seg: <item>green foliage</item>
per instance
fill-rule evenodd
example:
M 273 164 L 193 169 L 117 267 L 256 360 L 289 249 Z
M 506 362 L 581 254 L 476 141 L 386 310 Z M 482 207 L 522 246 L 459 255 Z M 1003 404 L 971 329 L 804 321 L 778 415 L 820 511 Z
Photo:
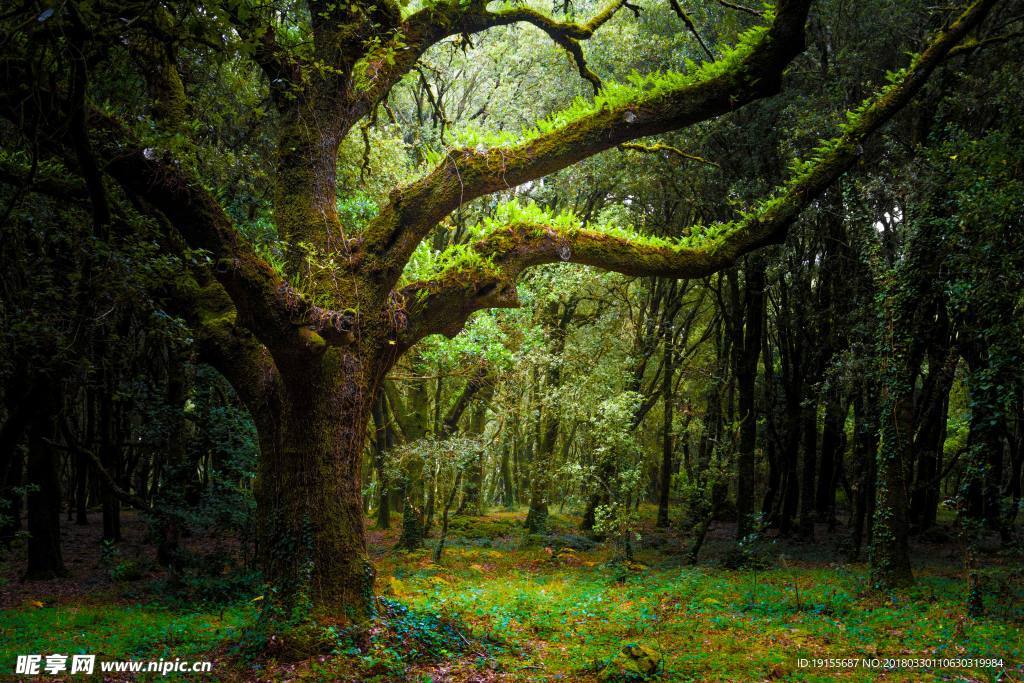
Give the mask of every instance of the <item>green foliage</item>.
M 379 207 L 376 201 L 366 193 L 357 193 L 351 196 L 337 198 L 337 209 L 340 221 L 350 230 L 361 231 L 379 212 Z
M 457 623 L 430 611 L 412 609 L 398 601 L 387 598 L 379 598 L 380 614 L 378 618 L 379 627 L 373 630 L 368 645 L 361 645 L 349 635 L 340 634 L 337 650 L 339 654 L 354 655 L 365 670 L 372 673 L 399 676 L 406 674 L 411 664 L 427 661 L 435 661 L 455 656 L 464 651 L 468 644 Z
M 475 363 L 484 363 L 496 373 L 508 369 L 514 361 L 514 356 L 509 347 L 510 343 L 509 335 L 500 323 L 498 316 L 495 312 L 483 312 L 472 317 L 460 334 L 450 340 L 435 336 L 425 341 L 421 346 L 420 358 L 423 363 L 432 365 L 433 367 L 450 371 Z
M 643 453 L 632 426 L 632 421 L 642 398 L 637 392 L 624 392 L 600 403 L 596 414 L 590 419 L 590 436 L 595 458 L 593 477 L 599 486 L 606 487 L 607 503 L 598 506 L 595 512 L 594 532 L 621 539 L 625 556 L 632 560 L 631 542 L 640 538 L 634 537 L 639 520 L 638 510 L 634 504 L 641 495 L 645 485 Z M 609 480 L 601 481 L 600 472 L 609 466 L 616 474 Z

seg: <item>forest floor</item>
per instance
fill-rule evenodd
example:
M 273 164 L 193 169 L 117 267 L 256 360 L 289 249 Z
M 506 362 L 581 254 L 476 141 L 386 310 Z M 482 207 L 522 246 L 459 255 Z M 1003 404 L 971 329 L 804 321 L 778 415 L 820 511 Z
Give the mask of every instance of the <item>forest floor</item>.
M 762 538 L 754 550 L 764 568 L 731 571 L 722 565 L 734 545 L 732 524 L 713 525 L 696 567 L 684 564 L 688 539 L 678 532 L 653 529 L 653 510 L 647 508 L 634 562 L 619 562 L 614 544 L 594 545 L 576 532 L 577 518 L 553 513 L 548 535 L 527 537 L 522 527 L 524 510 L 495 510 L 482 517 L 455 516 L 441 563 L 431 562 L 432 546 L 412 554 L 393 551 L 398 529 L 369 531 L 370 550 L 378 571 L 381 619 L 357 639 L 339 633 L 332 653 L 288 663 L 245 656 L 239 646 L 256 614 L 254 595 L 230 577 L 200 586 L 205 602 L 170 597 L 145 538 L 145 521 L 126 513 L 123 542 L 113 549 L 99 543 L 99 525 L 66 527 L 65 557 L 71 576 L 47 582 L 20 583 L 20 557 L 0 561 L 0 677 L 12 671 L 17 654 L 92 653 L 103 659 L 152 659 L 213 660 L 213 672 L 206 680 L 597 681 L 603 669 L 642 668 L 649 659 L 659 659 L 657 681 L 894 680 L 1023 681 L 1024 673 L 1024 552 L 999 547 L 995 540 L 981 550 L 987 616 L 972 619 L 965 615 L 962 555 L 948 522 L 914 544 L 916 585 L 884 596 L 869 591 L 865 564 L 844 562 L 844 527 L 831 535 L 821 526 L 815 543 Z M 1003 668 L 865 669 L 863 661 L 877 658 L 882 666 L 887 658 L 1002 658 Z M 856 659 L 857 667 L 814 668 L 814 659 Z M 620 652 L 635 644 L 632 660 Z

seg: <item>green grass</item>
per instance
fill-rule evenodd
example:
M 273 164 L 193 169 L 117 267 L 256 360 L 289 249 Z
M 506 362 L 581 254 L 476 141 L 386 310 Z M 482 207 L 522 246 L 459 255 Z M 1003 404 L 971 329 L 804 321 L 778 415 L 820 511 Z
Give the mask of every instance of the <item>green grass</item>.
M 663 542 L 661 550 L 639 549 L 636 564 L 616 562 L 610 547 L 581 551 L 557 550 L 558 540 L 574 536 L 577 519 L 551 514 L 552 538 L 527 537 L 521 523 L 525 511 L 495 511 L 483 517 L 453 517 L 448 548 L 440 565 L 430 561 L 432 547 L 414 553 L 392 552 L 393 538 L 375 536 L 379 592 L 389 595 L 367 649 L 341 639 L 333 654 L 292 665 L 218 657 L 217 680 L 250 680 L 253 674 L 271 680 L 464 680 L 476 678 L 527 681 L 557 677 L 571 681 L 594 681 L 602 667 L 626 645 L 634 642 L 662 653 L 664 681 L 835 680 L 838 672 L 798 667 L 798 658 L 972 657 L 1003 658 L 1007 676 L 997 679 L 996 669 L 896 670 L 885 675 L 888 680 L 1021 680 L 1024 663 L 1024 577 L 1016 551 L 1000 550 L 984 557 L 987 616 L 973 620 L 964 613 L 964 584 L 953 544 L 916 567 L 917 582 L 909 589 L 881 595 L 869 591 L 866 565 L 837 563 L 830 542 L 798 546 L 770 545 L 773 567 L 760 571 L 723 569 L 717 561 L 729 539 L 710 539 L 700 567 L 683 566 L 678 551 L 686 543 Z M 13 662 L 18 653 L 93 653 L 104 659 L 213 659 L 212 652 L 228 653 L 256 612 L 251 606 L 187 613 L 158 605 L 109 604 L 0 610 L 0 661 Z M 876 680 L 879 671 L 843 670 L 842 680 Z M 661 533 L 645 527 L 647 540 Z M 686 541 L 670 531 L 669 541 Z
M 777 569 L 758 573 L 699 568 L 626 569 L 605 565 L 496 570 L 483 568 L 495 555 L 479 550 L 453 551 L 444 573 L 424 570 L 406 575 L 401 591 L 412 605 L 455 615 L 472 625 L 473 635 L 527 648 L 527 663 L 552 673 L 583 674 L 630 642 L 642 642 L 663 652 L 668 680 L 759 680 L 770 676 L 795 675 L 797 657 L 1002 657 L 1013 664 L 1023 662 L 1020 625 L 998 618 L 971 620 L 963 618 L 961 582 L 947 577 L 924 575 L 913 590 L 882 597 L 869 596 L 864 569 L 818 568 Z M 503 663 L 512 671 L 522 667 L 515 652 Z M 814 680 L 804 671 L 802 680 Z
M 798 668 L 797 658 L 864 657 L 998 657 L 1018 676 L 1024 663 L 1024 586 L 1019 569 L 994 563 L 987 571 L 987 617 L 972 620 L 964 614 L 964 585 L 955 559 L 918 569 L 915 587 L 883 595 L 870 592 L 865 564 L 792 565 L 780 557 L 776 568 L 758 572 L 725 570 L 711 561 L 697 568 L 682 566 L 676 557 L 647 552 L 631 568 L 611 561 L 607 549 L 552 556 L 544 547 L 502 550 L 457 543 L 447 551 L 442 566 L 433 565 L 423 552 L 386 559 L 380 574 L 398 596 L 415 608 L 437 611 L 465 623 L 473 636 L 505 645 L 494 666 L 512 674 L 514 680 L 533 680 L 536 670 L 574 680 L 590 680 L 596 670 L 626 644 L 634 642 L 650 646 L 664 654 L 665 680 L 834 680 L 834 673 Z M 892 671 L 891 680 L 996 680 L 995 669 L 949 670 Z M 482 518 L 481 528 L 504 533 L 506 519 Z M 846 670 L 849 680 L 874 680 L 878 672 Z M 460 519 L 458 526 L 467 531 L 471 525 Z
M 102 660 L 178 658 L 186 659 L 209 652 L 221 641 L 235 633 L 254 614 L 251 608 L 230 608 L 220 612 L 177 612 L 158 606 L 113 604 L 109 606 L 62 606 L 0 610 L 0 662 L 14 662 L 18 654 L 94 654 Z

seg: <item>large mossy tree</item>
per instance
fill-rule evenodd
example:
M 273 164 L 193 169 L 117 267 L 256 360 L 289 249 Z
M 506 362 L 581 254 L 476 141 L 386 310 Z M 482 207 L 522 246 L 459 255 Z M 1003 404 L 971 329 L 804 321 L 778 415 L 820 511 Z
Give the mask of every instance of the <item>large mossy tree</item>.
M 61 162 L 81 176 L 93 209 L 94 232 L 105 239 L 119 223 L 111 206 L 126 203 L 165 226 L 161 249 L 186 256 L 191 268 L 168 298 L 188 323 L 202 355 L 231 382 L 252 413 L 261 447 L 257 492 L 259 560 L 272 591 L 266 602 L 287 611 L 308 605 L 314 618 L 361 621 L 373 612 L 374 573 L 365 547 L 360 471 L 368 421 L 380 382 L 399 357 L 429 334 L 456 335 L 474 310 L 517 305 L 516 279 L 524 269 L 546 263 L 572 262 L 627 274 L 690 278 L 717 272 L 750 251 L 781 240 L 799 212 L 858 160 L 862 143 L 910 100 L 931 74 L 985 17 L 995 0 L 975 1 L 866 104 L 773 195 L 731 222 L 693 227 L 679 239 L 658 239 L 534 210 L 510 211 L 508 222 L 490 225 L 431 277 L 410 281 L 402 275 L 417 248 L 445 218 L 470 201 L 530 182 L 624 143 L 693 126 L 780 92 L 787 67 L 801 52 L 811 0 L 782 0 L 722 58 L 686 72 L 647 75 L 628 85 L 603 85 L 586 64 L 582 44 L 630 3 L 614 0 L 585 23 L 558 20 L 523 5 L 490 10 L 485 2 L 439 0 L 407 14 L 392 0 L 346 3 L 317 1 L 274 7 L 230 0 L 203 7 L 190 3 L 74 2 L 48 8 L 29 3 L 5 15 L 0 109 L 33 154 Z M 337 198 L 359 189 L 339 186 L 338 149 L 346 137 L 372 126 L 389 93 L 434 45 L 501 26 L 533 25 L 566 50 L 597 95 L 539 123 L 516 139 L 447 150 L 430 173 L 392 190 L 378 213 L 359 229 L 339 217 Z M 273 102 L 272 214 L 277 234 L 290 246 L 273 264 L 236 229 L 218 193 L 179 155 L 193 134 L 177 46 L 184 42 L 217 52 L 238 51 L 257 64 Z M 905 524 L 889 499 L 902 489 L 901 470 L 883 458 L 875 530 L 892 548 L 875 554 L 879 583 L 900 583 L 908 570 Z M 104 103 L 90 88 L 100 69 L 123 69 L 143 74 L 145 93 L 104 91 Z M 148 102 L 149 127 L 123 116 L 141 98 Z

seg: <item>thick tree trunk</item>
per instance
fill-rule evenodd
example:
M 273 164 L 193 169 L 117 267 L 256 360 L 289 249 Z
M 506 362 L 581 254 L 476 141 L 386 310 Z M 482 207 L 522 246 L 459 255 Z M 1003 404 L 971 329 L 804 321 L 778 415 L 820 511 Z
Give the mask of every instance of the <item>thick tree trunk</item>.
M 361 476 L 362 453 L 375 383 L 375 371 L 369 362 L 346 349 L 329 348 L 315 368 L 282 370 L 283 399 L 275 426 L 260 433 L 262 453 L 256 489 L 258 558 L 272 590 L 267 606 L 283 608 L 287 616 L 297 608 L 309 610 L 311 618 L 362 622 L 374 613 L 374 571 L 367 557 L 362 513 Z

